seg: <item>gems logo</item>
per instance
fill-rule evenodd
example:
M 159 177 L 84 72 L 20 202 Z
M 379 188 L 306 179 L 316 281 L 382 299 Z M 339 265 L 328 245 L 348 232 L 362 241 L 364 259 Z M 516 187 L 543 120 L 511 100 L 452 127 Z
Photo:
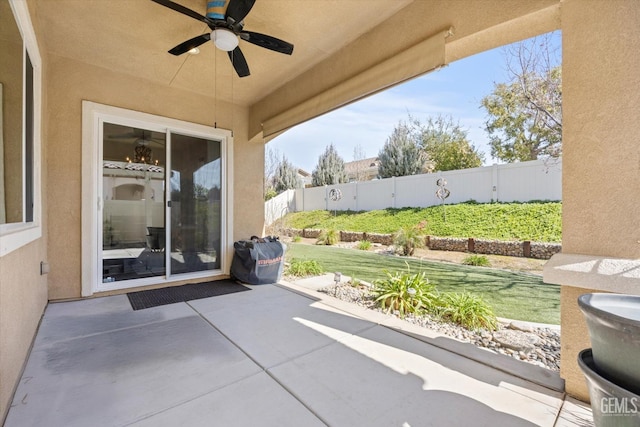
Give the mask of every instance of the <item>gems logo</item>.
M 635 397 L 631 398 L 619 398 L 611 397 L 609 398 L 602 398 L 600 404 L 602 414 L 608 416 L 626 416 L 637 415 L 640 411 L 640 403 L 639 399 Z

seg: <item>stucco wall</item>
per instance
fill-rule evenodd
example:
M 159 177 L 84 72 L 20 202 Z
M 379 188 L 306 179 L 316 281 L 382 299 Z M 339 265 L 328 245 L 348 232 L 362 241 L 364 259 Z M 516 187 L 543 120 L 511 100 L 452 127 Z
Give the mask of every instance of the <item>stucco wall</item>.
M 42 314 L 47 303 L 47 275 L 40 275 L 40 262 L 47 260 L 46 246 L 47 242 L 47 201 L 45 196 L 35 203 L 41 203 L 42 211 L 41 223 L 42 227 L 42 237 L 0 258 L 0 424 L 2 424 L 10 406 L 13 392 L 19 379 Z M 46 85 L 46 77 L 47 65 L 46 56 L 40 48 L 42 58 L 43 86 Z M 46 172 L 46 146 L 41 149 L 43 177 Z M 43 93 L 42 102 L 43 115 L 47 108 L 47 95 Z M 46 124 L 42 123 L 42 140 L 46 141 L 47 133 Z M 43 196 L 47 191 L 47 180 L 42 179 L 41 186 Z M 40 34 L 38 26 L 34 23 L 36 34 Z
M 636 31 L 640 24 L 640 8 L 636 0 L 601 1 L 597 0 L 566 0 L 562 4 L 563 64 L 563 253 L 593 255 L 632 259 L 640 259 L 640 128 L 637 123 L 640 109 L 640 42 Z M 579 351 L 590 346 L 585 322 L 577 306 L 577 297 L 592 290 L 563 286 L 561 296 L 562 340 L 562 376 L 565 380 L 568 393 L 583 399 L 588 397 L 584 378 L 577 365 L 576 358 Z M 575 287 L 579 284 L 564 283 Z
M 567 393 L 583 401 L 589 401 L 589 395 L 586 380 L 576 361 L 579 352 L 591 346 L 585 319 L 577 304 L 577 299 L 581 294 L 593 292 L 593 290 L 569 286 L 561 286 L 560 302 L 561 306 L 561 326 L 562 330 L 561 339 L 561 377 L 565 379 L 565 389 Z
M 638 123 L 640 104 L 640 41 L 636 32 L 640 24 L 640 8 L 636 0 L 617 0 L 610 2 L 595 0 L 566 0 L 562 7 L 563 51 L 563 169 L 563 248 L 566 253 L 604 255 L 625 258 L 639 258 L 640 252 L 640 130 Z M 603 37 L 612 32 L 614 37 Z
M 46 259 L 45 250 L 45 239 L 39 239 L 0 258 L 0 415 L 0 422 L 8 410 L 13 391 L 24 364 L 42 313 L 47 302 L 47 283 L 46 276 L 40 276 L 40 261 Z
M 211 126 L 216 122 L 219 128 L 230 129 L 233 121 L 234 139 L 235 211 L 239 213 L 234 225 L 234 235 L 242 236 L 263 229 L 262 181 L 263 159 L 263 148 L 260 144 L 247 142 L 247 109 L 238 107 L 232 112 L 230 106 L 218 101 L 214 114 L 214 102 L 211 97 L 172 88 L 51 54 L 48 91 L 50 102 L 47 118 L 50 129 L 50 135 L 47 142 L 49 151 L 48 191 L 50 224 L 49 255 L 51 270 L 49 277 L 49 299 L 78 298 L 81 291 L 81 151 L 82 99 L 104 104 Z

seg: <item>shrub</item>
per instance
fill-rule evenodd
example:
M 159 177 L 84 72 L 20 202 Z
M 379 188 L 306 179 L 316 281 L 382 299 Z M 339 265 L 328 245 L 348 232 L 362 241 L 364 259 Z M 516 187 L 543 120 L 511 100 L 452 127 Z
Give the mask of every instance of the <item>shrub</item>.
M 289 266 L 287 270 L 287 274 L 291 276 L 299 277 L 312 276 L 319 275 L 323 273 L 323 269 L 317 261 L 313 260 L 303 260 L 294 258 L 291 261 Z
M 482 255 L 471 255 L 464 258 L 465 259 L 461 262 L 466 265 L 477 266 L 481 266 L 488 267 L 491 265 L 490 262 L 486 256 Z
M 497 319 L 491 307 L 480 297 L 467 292 L 443 294 L 441 300 L 441 306 L 438 311 L 442 318 L 459 324 L 470 330 L 477 330 L 483 328 L 491 330 L 497 329 Z
M 320 234 L 317 240 L 316 244 L 327 245 L 333 245 L 339 242 L 339 232 L 335 229 L 330 229 L 326 230 L 323 230 Z
M 264 196 L 264 200 L 267 201 L 277 196 L 277 192 L 272 188 L 268 188 L 270 189 L 267 189 Z
M 423 221 L 415 226 L 401 228 L 394 236 L 394 245 L 401 248 L 403 255 L 410 256 L 414 254 L 415 249 L 424 247 L 425 243 L 424 229 L 427 224 Z
M 301 236 L 296 234 L 292 237 L 292 241 L 293 243 L 297 243 L 301 241 L 302 240 Z
M 388 278 L 376 281 L 372 291 L 376 301 L 381 307 L 389 312 L 397 310 L 403 316 L 408 313 L 413 313 L 423 309 L 431 310 L 437 305 L 438 295 L 434 285 L 430 285 L 426 276 L 425 272 L 412 274 L 407 264 L 407 271 L 391 273 L 384 271 Z
M 363 240 L 358 242 L 357 247 L 359 250 L 363 250 L 366 251 L 370 249 L 372 245 L 370 244 L 372 243 L 366 240 Z

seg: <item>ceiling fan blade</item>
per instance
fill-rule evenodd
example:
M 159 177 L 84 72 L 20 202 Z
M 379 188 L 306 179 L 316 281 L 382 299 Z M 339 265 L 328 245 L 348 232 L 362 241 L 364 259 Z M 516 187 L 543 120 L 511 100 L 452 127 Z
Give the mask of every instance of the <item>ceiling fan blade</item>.
M 245 18 L 252 8 L 256 0 L 229 0 L 229 4 L 227 8 L 226 15 L 227 19 L 229 17 L 233 19 L 234 23 L 239 23 Z
M 295 46 L 289 43 L 271 36 L 259 33 L 248 31 L 242 31 L 239 35 L 242 39 L 246 41 L 264 48 L 272 50 L 281 53 L 291 55 Z
M 176 46 L 167 52 L 177 56 L 183 54 L 188 51 L 201 45 L 210 40 L 211 36 L 209 32 L 204 34 L 200 35 L 186 41 Z
M 152 1 L 171 9 L 205 23 L 208 25 L 213 25 L 213 21 L 206 17 L 192 10 L 174 2 L 169 0 L 152 0 Z
M 250 75 L 249 67 L 243 54 L 239 47 L 236 47 L 233 51 L 229 51 L 228 54 L 233 66 L 237 73 L 239 77 L 245 77 Z

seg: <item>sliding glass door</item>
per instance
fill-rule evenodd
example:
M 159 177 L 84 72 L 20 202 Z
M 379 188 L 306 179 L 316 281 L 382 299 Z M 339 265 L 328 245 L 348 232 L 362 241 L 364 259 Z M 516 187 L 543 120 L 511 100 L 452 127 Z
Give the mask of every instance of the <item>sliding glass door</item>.
M 102 224 L 101 241 L 102 288 L 109 288 L 115 282 L 129 282 L 114 284 L 115 287 L 127 287 L 150 283 L 150 279 L 156 278 L 158 282 L 176 276 L 187 276 L 221 269 L 222 229 L 222 142 L 183 134 L 115 123 L 102 122 L 102 143 L 101 178 L 102 208 L 99 216 Z
M 221 197 L 222 193 L 221 180 L 221 142 L 172 133 L 170 154 L 171 160 L 170 186 L 171 248 L 171 274 L 188 273 L 220 269 L 221 235 Z
M 102 197 L 103 202 L 102 217 L 102 283 L 166 275 L 165 238 L 165 197 L 166 135 L 156 131 L 104 122 L 103 129 Z

